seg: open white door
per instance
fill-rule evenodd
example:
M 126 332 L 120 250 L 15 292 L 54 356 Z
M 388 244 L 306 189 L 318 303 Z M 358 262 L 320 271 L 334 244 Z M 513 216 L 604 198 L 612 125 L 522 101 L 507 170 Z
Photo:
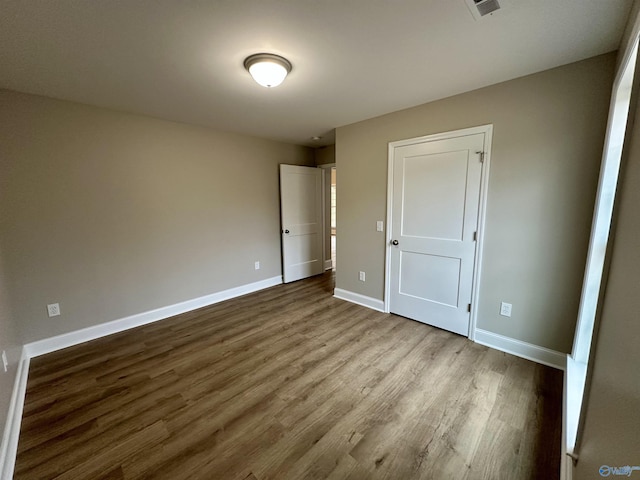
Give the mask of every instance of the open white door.
M 324 269 L 323 252 L 322 186 L 323 171 L 318 168 L 289 165 L 280 165 L 280 179 L 283 267 L 283 281 L 286 283 L 323 273 Z
M 390 148 L 390 172 L 392 176 L 390 262 L 389 266 L 390 284 L 389 308 L 391 312 L 466 336 L 469 331 L 476 248 L 485 139 L 485 133 L 457 136 L 454 132 L 450 138 L 439 136 L 434 140 L 408 141 Z

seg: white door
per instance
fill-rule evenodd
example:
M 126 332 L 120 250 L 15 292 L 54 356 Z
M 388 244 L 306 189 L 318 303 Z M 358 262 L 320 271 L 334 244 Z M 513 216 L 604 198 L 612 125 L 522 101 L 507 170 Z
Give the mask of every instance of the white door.
M 287 283 L 322 273 L 324 272 L 323 249 L 322 188 L 323 173 L 321 169 L 317 168 L 288 165 L 280 165 L 280 182 L 283 262 L 283 281 Z
M 483 155 L 485 138 L 484 133 L 480 133 L 394 147 L 391 156 L 392 188 L 390 266 L 390 288 L 389 307 L 391 312 L 466 336 L 469 332 L 470 309 L 475 258 Z

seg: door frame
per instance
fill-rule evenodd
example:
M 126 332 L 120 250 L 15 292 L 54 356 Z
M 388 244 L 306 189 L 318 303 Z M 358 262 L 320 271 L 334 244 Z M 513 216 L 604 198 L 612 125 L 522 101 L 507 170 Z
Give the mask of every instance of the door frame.
M 477 237 L 473 272 L 470 321 L 468 338 L 475 342 L 475 336 L 479 298 L 479 288 L 481 273 L 485 226 L 486 210 L 493 129 L 493 124 L 488 124 L 475 127 L 445 132 L 397 141 L 389 142 L 388 150 L 387 208 L 385 243 L 385 272 L 384 309 L 385 313 L 390 313 L 390 285 L 391 257 L 390 253 L 391 243 L 391 230 L 393 211 L 393 164 L 395 149 L 399 147 L 478 134 L 485 134 L 485 152 L 481 176 Z
M 331 233 L 330 232 L 330 221 L 328 224 L 326 221 L 326 217 L 327 197 L 331 195 L 331 191 L 327 192 L 327 176 L 331 177 L 330 171 L 332 168 L 336 168 L 336 164 L 334 161 L 333 163 L 323 164 L 316 166 L 323 171 L 323 186 L 322 190 L 323 194 L 323 201 L 322 199 L 323 207 L 323 265 L 324 271 L 331 270 L 331 267 L 327 267 L 327 262 L 331 263 L 331 258 L 328 259 L 324 258 L 326 252 L 326 248 L 327 232 Z

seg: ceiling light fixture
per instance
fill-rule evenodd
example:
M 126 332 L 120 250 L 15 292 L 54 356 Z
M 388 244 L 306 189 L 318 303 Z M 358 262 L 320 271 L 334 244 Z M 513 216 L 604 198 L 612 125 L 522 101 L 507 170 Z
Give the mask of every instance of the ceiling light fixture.
M 274 54 L 260 53 L 247 57 L 244 62 L 244 66 L 258 84 L 268 88 L 275 87 L 281 84 L 287 75 L 292 69 L 291 63 L 283 57 Z

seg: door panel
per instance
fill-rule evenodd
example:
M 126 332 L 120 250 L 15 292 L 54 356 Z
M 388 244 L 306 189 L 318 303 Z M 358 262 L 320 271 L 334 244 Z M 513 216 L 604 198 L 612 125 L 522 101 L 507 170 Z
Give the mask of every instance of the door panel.
M 282 230 L 283 272 L 283 281 L 286 283 L 322 273 L 323 269 L 323 249 L 322 236 L 323 232 L 322 215 L 322 170 L 317 168 L 288 165 L 280 165 L 281 212 Z
M 404 159 L 404 173 L 402 234 L 406 236 L 462 240 L 465 199 L 467 160 L 467 151 L 426 155 L 421 155 Z M 425 208 L 425 205 L 438 205 L 440 208 Z
M 415 252 L 401 251 L 400 279 L 399 292 L 404 295 L 409 295 L 423 300 L 453 307 L 457 306 L 460 278 L 460 259 L 420 253 Z
M 484 134 L 475 134 L 396 147 L 393 152 L 392 166 L 393 184 L 391 238 L 399 243 L 390 247 L 390 311 L 426 323 L 464 335 L 468 335 L 470 315 L 468 309 L 471 298 L 475 257 L 475 243 L 474 234 L 477 228 L 482 167 L 481 153 L 484 149 Z

